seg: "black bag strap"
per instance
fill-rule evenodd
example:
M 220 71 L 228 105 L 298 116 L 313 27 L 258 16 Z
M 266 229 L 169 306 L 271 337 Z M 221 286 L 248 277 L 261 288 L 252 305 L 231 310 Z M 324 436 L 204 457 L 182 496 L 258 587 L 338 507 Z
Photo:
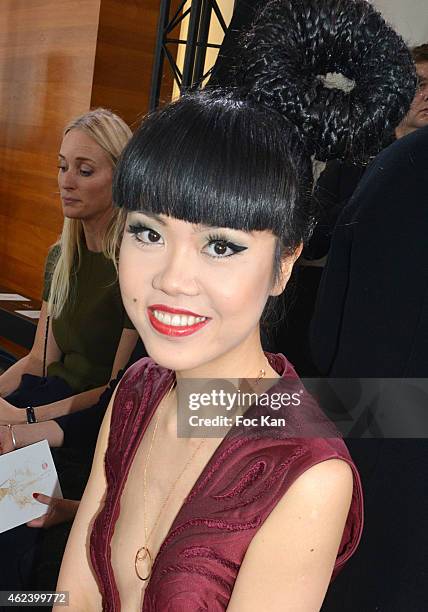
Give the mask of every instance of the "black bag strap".
M 43 364 L 43 378 L 47 378 L 47 368 L 46 363 L 47 351 L 48 335 L 49 331 L 50 315 L 47 315 L 46 322 L 45 336 L 44 343 Z

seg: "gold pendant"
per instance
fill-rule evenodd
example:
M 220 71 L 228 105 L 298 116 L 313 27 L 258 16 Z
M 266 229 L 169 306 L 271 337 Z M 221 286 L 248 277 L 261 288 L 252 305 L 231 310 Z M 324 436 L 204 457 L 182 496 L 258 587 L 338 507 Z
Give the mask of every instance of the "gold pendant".
M 138 549 L 135 556 L 134 565 L 136 574 L 139 579 L 143 581 L 147 581 L 151 575 L 153 560 L 149 548 L 145 546 Z M 139 570 L 139 564 L 143 562 L 146 575 L 142 575 Z

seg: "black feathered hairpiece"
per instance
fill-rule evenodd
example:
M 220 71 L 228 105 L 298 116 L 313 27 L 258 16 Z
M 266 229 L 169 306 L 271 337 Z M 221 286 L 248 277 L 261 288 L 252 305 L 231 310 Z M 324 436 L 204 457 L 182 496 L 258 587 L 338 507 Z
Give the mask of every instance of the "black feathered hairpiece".
M 393 130 L 405 115 L 415 94 L 416 74 L 410 52 L 403 41 L 366 0 L 271 0 L 256 18 L 252 28 L 242 38 L 241 51 L 235 76 L 244 96 L 278 111 L 297 128 L 301 138 L 305 139 L 309 150 L 320 160 L 335 158 L 350 158 L 362 161 L 375 154 L 382 148 L 385 135 Z

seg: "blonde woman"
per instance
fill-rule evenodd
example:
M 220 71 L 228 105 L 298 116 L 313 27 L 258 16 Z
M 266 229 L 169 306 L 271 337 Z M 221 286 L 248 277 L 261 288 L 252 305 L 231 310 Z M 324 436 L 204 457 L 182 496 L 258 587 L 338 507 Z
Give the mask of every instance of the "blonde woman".
M 66 126 L 59 151 L 58 182 L 65 220 L 60 240 L 51 249 L 47 258 L 42 307 L 34 344 L 29 354 L 6 371 L 0 378 L 0 422 L 0 454 L 46 438 L 54 448 L 54 456 L 64 496 L 72 499 L 57 500 L 35 493 L 39 502 L 50 505 L 46 516 L 29 523 L 29 527 L 54 527 L 48 531 L 22 526 L 0 535 L 0 547 L 10 552 L 0 557 L 0 589 L 32 588 L 38 579 L 40 588 L 53 587 L 69 528 L 80 498 L 87 480 L 91 458 L 90 439 L 95 441 L 103 410 L 102 402 L 93 407 L 108 384 L 127 363 L 136 343 L 137 335 L 125 313 L 119 291 L 115 266 L 111 257 L 114 231 L 121 225 L 117 210 L 112 207 L 112 177 L 119 155 L 131 136 L 131 130 L 118 116 L 100 107 L 77 118 Z
M 75 119 L 66 126 L 59 153 L 58 172 L 58 184 L 65 218 L 61 238 L 51 250 L 46 263 L 43 303 L 34 343 L 30 353 L 7 370 L 0 379 L 0 424 L 14 426 L 2 431 L 2 439 L 9 433 L 13 446 L 22 446 L 46 437 L 54 447 L 61 445 L 63 434 L 61 426 L 54 419 L 87 408 L 95 403 L 107 384 L 127 362 L 136 342 L 136 334 L 123 309 L 113 262 L 104 255 L 109 249 L 118 214 L 112 206 L 112 176 L 118 157 L 131 135 L 129 127 L 116 115 L 106 109 L 96 109 Z

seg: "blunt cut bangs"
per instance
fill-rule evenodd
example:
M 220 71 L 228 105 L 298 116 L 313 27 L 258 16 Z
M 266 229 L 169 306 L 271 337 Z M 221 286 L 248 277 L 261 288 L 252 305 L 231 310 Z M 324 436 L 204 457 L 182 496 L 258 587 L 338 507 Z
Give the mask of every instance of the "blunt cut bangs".
M 211 91 L 188 95 L 150 115 L 145 119 L 126 147 L 118 163 L 113 186 L 113 197 L 116 205 L 127 210 L 162 214 L 192 223 L 250 231 L 259 230 L 270 230 L 288 247 L 296 247 L 305 237 L 301 227 L 308 225 L 308 219 L 302 219 L 301 197 L 303 178 L 296 164 L 298 139 L 292 138 L 291 126 L 278 113 L 234 98 L 233 94 L 217 93 Z

